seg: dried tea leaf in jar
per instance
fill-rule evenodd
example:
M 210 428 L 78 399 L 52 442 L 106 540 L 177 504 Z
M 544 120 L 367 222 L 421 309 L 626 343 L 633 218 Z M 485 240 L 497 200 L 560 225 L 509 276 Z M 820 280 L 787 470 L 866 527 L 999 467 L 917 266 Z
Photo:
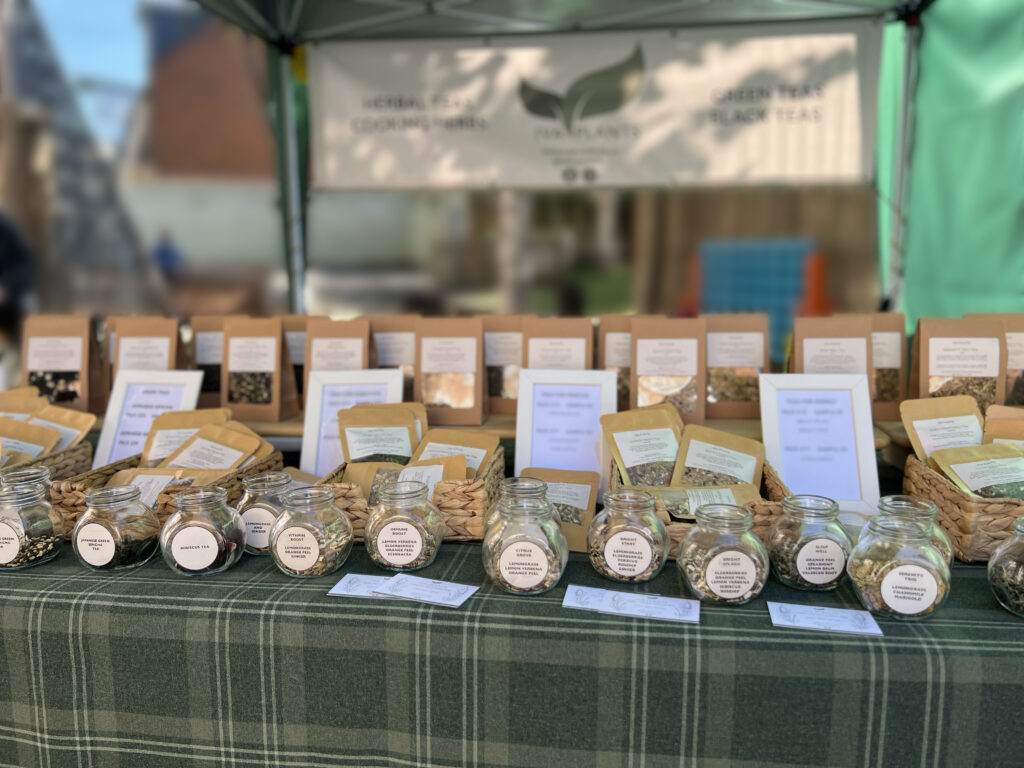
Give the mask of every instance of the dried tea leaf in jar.
M 20 569 L 47 562 L 57 555 L 62 541 L 58 526 L 59 517 L 54 511 L 49 501 L 46 487 L 40 483 L 22 483 L 0 488 L 0 569 Z
M 344 564 L 351 551 L 354 539 L 351 524 L 346 514 L 334 504 L 335 492 L 330 486 L 313 486 L 289 491 L 283 495 L 284 509 L 271 531 L 270 546 L 275 564 L 286 574 L 298 577 L 314 577 L 332 573 Z
M 154 510 L 142 503 L 140 489 L 130 484 L 90 490 L 86 495 L 87 508 L 76 524 L 72 537 L 73 548 L 80 563 L 90 570 L 101 572 L 134 569 L 146 563 L 157 553 L 161 526 Z
M 609 579 L 624 582 L 645 582 L 655 577 L 661 570 L 668 556 L 668 536 L 664 524 L 654 512 L 654 497 L 644 491 L 626 489 L 605 494 L 603 510 L 594 517 L 589 527 L 587 538 L 589 559 L 597 572 Z
M 752 513 L 743 507 L 721 504 L 711 504 L 700 507 L 695 513 L 696 523 L 683 540 L 675 559 L 681 578 L 695 596 L 704 601 L 722 604 L 744 604 L 760 594 L 767 580 L 769 565 L 769 557 L 764 545 L 751 531 L 753 520 Z
M 516 594 L 538 594 L 553 588 L 561 578 L 568 561 L 568 549 L 565 537 L 560 528 L 553 505 L 546 498 L 516 497 L 505 495 L 497 504 L 497 519 L 486 528 L 482 549 L 483 565 L 490 579 L 503 590 Z
M 160 547 L 166 563 L 174 572 L 188 576 L 207 575 L 227 570 L 241 558 L 245 544 L 245 524 L 236 510 L 228 505 L 226 489 L 214 485 L 186 489 L 177 493 L 174 499 L 176 510 L 163 526 L 160 536 Z
M 989 584 L 1000 605 L 1017 616 L 1024 617 L 1024 517 L 1017 517 L 1014 527 L 1014 536 L 995 550 L 988 563 L 987 572 Z
M 425 483 L 414 481 L 402 481 L 381 488 L 378 493 L 380 501 L 369 517 L 365 531 L 365 543 L 368 554 L 379 567 L 395 571 L 412 571 L 429 565 L 435 558 L 445 531 L 445 524 L 438 510 L 427 498 L 427 487 Z
M 845 576 L 846 563 L 853 545 L 837 519 L 839 511 L 838 504 L 831 499 L 813 495 L 794 495 L 783 499 L 783 513 L 770 532 L 767 545 L 774 574 L 786 585 L 807 590 L 834 590 Z
M 923 498 L 906 495 L 891 495 L 880 498 L 877 508 L 879 515 L 889 516 L 917 521 L 927 528 L 932 543 L 939 551 L 946 563 L 952 565 L 954 553 L 951 541 L 936 521 L 938 509 L 934 503 Z
M 242 482 L 244 492 L 236 507 L 245 525 L 245 552 L 256 555 L 267 555 L 270 551 L 270 533 L 283 509 L 282 497 L 291 487 L 291 478 L 286 472 L 267 472 L 244 478 Z

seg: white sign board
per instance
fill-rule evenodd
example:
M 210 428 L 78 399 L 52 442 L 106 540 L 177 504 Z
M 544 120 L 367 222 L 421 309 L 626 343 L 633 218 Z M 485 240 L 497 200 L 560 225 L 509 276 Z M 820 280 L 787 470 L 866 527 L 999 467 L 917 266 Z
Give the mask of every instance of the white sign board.
M 862 182 L 871 179 L 881 26 L 861 19 L 771 27 L 730 27 L 474 40 L 409 40 L 393 45 L 349 41 L 316 45 L 310 55 L 314 179 L 324 188 L 521 187 L 559 188 L 579 186 L 669 186 L 678 184 Z

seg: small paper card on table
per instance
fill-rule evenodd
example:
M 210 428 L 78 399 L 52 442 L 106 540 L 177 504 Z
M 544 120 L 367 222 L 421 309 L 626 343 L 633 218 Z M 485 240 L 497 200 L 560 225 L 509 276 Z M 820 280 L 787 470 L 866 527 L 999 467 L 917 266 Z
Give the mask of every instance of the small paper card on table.
M 883 632 L 869 612 L 860 610 L 829 608 L 767 601 L 767 605 L 774 626 L 833 632 L 882 636 Z
M 417 577 L 406 574 L 398 574 L 374 590 L 376 594 L 387 597 L 412 600 L 450 607 L 459 607 L 478 590 L 480 586 L 475 586 Z
M 379 599 L 393 599 L 385 595 L 377 594 L 375 590 L 382 588 L 393 578 L 389 576 L 381 576 L 362 574 L 347 574 L 327 593 L 331 596 L 338 596 Z
M 594 611 L 613 615 L 688 623 L 699 623 L 700 615 L 699 602 L 695 600 L 583 587 L 571 584 L 567 589 L 562 607 Z

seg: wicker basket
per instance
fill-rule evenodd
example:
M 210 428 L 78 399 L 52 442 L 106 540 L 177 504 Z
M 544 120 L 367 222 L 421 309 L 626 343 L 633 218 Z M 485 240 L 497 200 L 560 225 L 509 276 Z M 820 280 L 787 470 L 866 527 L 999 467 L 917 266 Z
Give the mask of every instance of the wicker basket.
M 752 532 L 766 543 L 769 532 L 776 521 L 782 514 L 782 500 L 791 493 L 778 474 L 769 464 L 764 463 L 760 489 L 762 499 L 745 505 L 753 512 Z M 670 541 L 670 556 L 674 558 L 680 543 L 694 524 L 689 522 L 674 522 L 666 525 Z M 611 476 L 612 491 L 622 487 L 620 474 L 613 461 Z M 655 510 L 663 519 L 668 516 L 661 499 L 656 499 Z
M 139 468 L 141 455 L 137 454 L 125 459 L 51 484 L 51 497 L 54 508 L 64 521 L 64 537 L 69 538 L 76 522 L 86 509 L 86 494 L 89 490 L 105 486 L 117 471 Z M 234 504 L 243 495 L 242 480 L 246 477 L 264 472 L 281 470 L 283 466 L 283 456 L 278 450 L 262 460 L 224 476 L 211 485 L 228 489 L 228 504 Z M 174 511 L 174 496 L 185 488 L 168 488 L 160 493 L 154 509 L 162 525 Z
M 504 450 L 499 446 L 485 470 L 473 479 L 439 481 L 435 486 L 432 501 L 439 508 L 446 525 L 444 541 L 467 541 L 482 540 L 486 516 L 497 500 L 500 484 L 504 476 Z M 357 541 L 363 541 L 366 523 L 370 510 L 358 487 L 353 484 L 340 482 L 346 468 L 343 464 L 323 478 L 318 484 L 332 486 L 335 490 L 337 503 L 349 516 Z
M 11 465 L 4 469 L 16 467 L 20 469 L 46 466 L 50 469 L 51 480 L 62 480 L 88 471 L 91 467 L 93 450 L 91 444 L 87 441 L 82 441 L 78 445 L 31 460 Z
M 938 508 L 937 521 L 950 538 L 957 558 L 969 562 L 983 562 L 988 560 L 996 548 L 1014 535 L 1014 525 L 1017 517 L 1024 516 L 1024 502 L 1012 498 L 984 499 L 966 493 L 943 475 L 922 462 L 911 454 L 905 463 L 903 489 L 904 493 L 932 501 Z

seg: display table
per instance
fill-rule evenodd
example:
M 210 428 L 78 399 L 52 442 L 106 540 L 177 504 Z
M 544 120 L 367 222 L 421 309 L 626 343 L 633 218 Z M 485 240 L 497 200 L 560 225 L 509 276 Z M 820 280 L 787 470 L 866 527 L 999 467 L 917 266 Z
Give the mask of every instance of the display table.
M 620 588 L 598 578 L 577 554 L 558 588 L 538 598 L 507 595 L 487 584 L 459 610 L 412 603 L 327 597 L 326 591 L 345 572 L 377 573 L 360 545 L 341 573 L 304 582 L 281 575 L 269 560 L 249 557 L 228 573 L 196 580 L 176 577 L 158 560 L 138 571 L 111 576 L 86 573 L 66 549 L 54 563 L 1 576 L 0 764 L 12 766 L 302 766 L 665 767 L 702 764 L 741 766 L 1018 765 L 1024 752 L 1019 713 L 1024 690 L 1024 622 L 999 608 L 988 590 L 982 566 L 957 566 L 950 599 L 933 618 L 912 624 L 880 619 L 885 639 L 771 628 L 764 599 L 856 608 L 849 585 L 832 594 L 803 594 L 771 581 L 761 597 L 744 607 L 704 607 L 700 626 L 618 618 L 560 608 L 567 583 Z M 444 544 L 437 561 L 420 575 L 485 585 L 478 544 Z M 673 563 L 641 591 L 679 595 Z

